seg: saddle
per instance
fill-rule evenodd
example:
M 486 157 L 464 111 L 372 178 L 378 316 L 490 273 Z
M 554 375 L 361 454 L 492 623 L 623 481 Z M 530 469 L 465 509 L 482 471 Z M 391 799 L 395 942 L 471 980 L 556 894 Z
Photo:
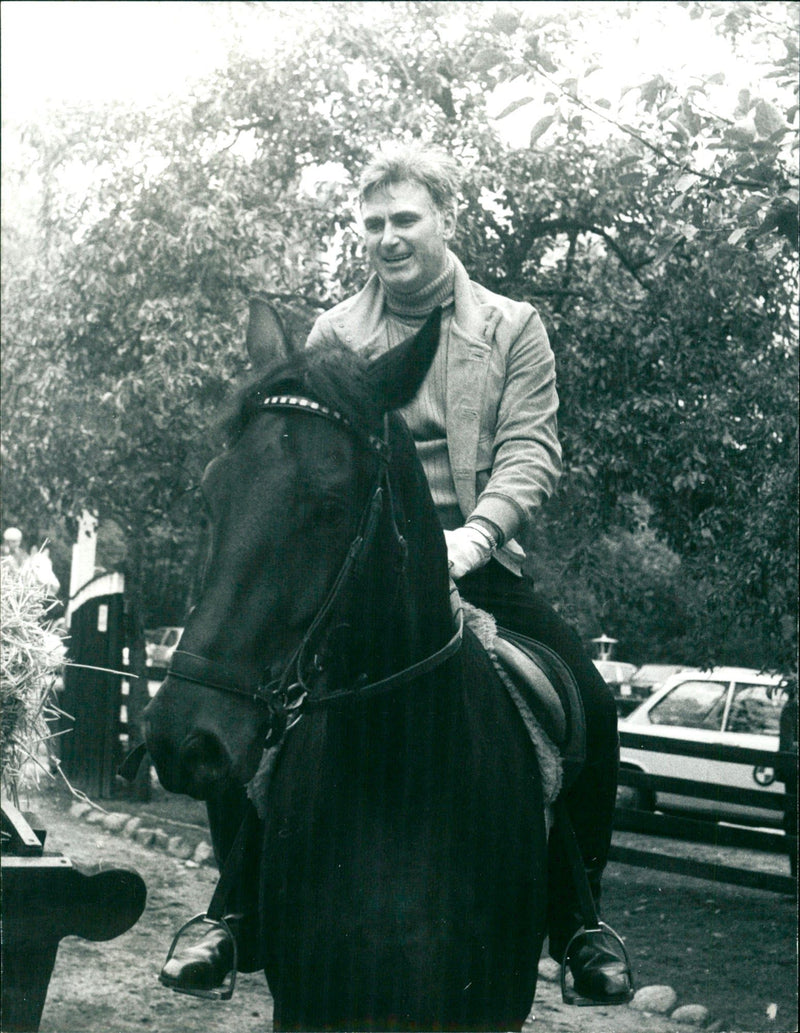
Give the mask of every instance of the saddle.
M 549 647 L 538 641 L 498 625 L 492 615 L 461 598 L 455 585 L 451 582 L 451 605 L 455 614 L 460 608 L 465 622 L 489 655 L 501 682 L 516 706 L 539 760 L 546 803 L 553 803 L 562 790 L 571 787 L 584 765 L 586 753 L 586 730 L 584 708 L 574 676 L 562 659 Z
M 583 705 L 574 676 L 562 659 L 552 650 L 540 642 L 498 626 L 491 648 L 491 654 L 513 697 L 525 720 L 527 710 L 547 735 L 559 752 L 563 768 L 563 784 L 566 789 L 573 783 L 583 766 L 586 753 L 586 729 Z

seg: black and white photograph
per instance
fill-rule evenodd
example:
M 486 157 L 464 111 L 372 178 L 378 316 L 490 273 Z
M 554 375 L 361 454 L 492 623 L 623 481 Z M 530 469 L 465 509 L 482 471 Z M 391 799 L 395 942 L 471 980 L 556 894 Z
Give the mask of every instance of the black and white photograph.
M 800 200 L 800 4 L 778 0 L 0 0 L 1 212 L 0 529 L 1 1033 L 357 1033 L 797 1033 L 798 388 Z

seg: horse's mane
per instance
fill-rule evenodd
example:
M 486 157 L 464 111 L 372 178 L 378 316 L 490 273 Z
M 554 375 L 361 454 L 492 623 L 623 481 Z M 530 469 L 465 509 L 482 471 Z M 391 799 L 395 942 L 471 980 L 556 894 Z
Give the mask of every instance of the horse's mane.
M 380 405 L 366 375 L 368 364 L 364 358 L 352 350 L 342 346 L 325 345 L 302 350 L 285 359 L 278 360 L 258 374 L 257 378 L 241 388 L 233 402 L 233 411 L 224 419 L 222 431 L 229 444 L 235 444 L 250 420 L 259 410 L 261 400 L 269 395 L 292 393 L 309 397 L 343 414 L 358 428 L 372 430 L 380 418 Z

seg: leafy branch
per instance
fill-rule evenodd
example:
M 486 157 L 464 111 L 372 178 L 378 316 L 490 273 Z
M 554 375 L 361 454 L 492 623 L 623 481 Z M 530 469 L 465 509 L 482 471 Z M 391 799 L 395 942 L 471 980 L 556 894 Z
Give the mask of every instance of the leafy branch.
M 613 126 L 658 157 L 671 167 L 686 175 L 692 175 L 714 187 L 728 187 L 733 186 L 756 190 L 763 190 L 765 185 L 764 181 L 723 176 L 706 172 L 684 161 L 680 161 L 672 157 L 661 147 L 650 140 L 641 132 L 629 125 L 622 123 L 607 112 L 585 100 L 559 83 L 535 58 L 529 58 L 534 70 L 560 93 L 570 103 L 589 112 Z

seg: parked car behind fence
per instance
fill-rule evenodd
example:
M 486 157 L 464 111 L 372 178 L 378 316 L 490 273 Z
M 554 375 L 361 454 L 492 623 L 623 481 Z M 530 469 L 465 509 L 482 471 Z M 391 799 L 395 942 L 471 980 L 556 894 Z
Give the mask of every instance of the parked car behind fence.
M 636 709 L 619 723 L 620 730 L 635 733 L 639 736 L 778 751 L 780 713 L 788 698 L 783 677 L 743 668 L 716 668 L 708 671 L 686 669 L 671 677 Z M 676 755 L 643 745 L 636 748 L 625 746 L 621 749 L 621 767 L 657 776 L 678 778 L 707 784 L 784 793 L 783 783 L 777 779 L 774 767 Z M 780 825 L 780 811 L 744 804 L 665 793 L 646 788 L 621 786 L 619 803 L 644 810 L 667 809 L 701 812 L 708 816 L 747 824 Z
M 183 632 L 183 627 L 168 626 L 145 631 L 147 665 L 158 668 L 166 668 L 169 664 L 173 654 L 179 643 Z

